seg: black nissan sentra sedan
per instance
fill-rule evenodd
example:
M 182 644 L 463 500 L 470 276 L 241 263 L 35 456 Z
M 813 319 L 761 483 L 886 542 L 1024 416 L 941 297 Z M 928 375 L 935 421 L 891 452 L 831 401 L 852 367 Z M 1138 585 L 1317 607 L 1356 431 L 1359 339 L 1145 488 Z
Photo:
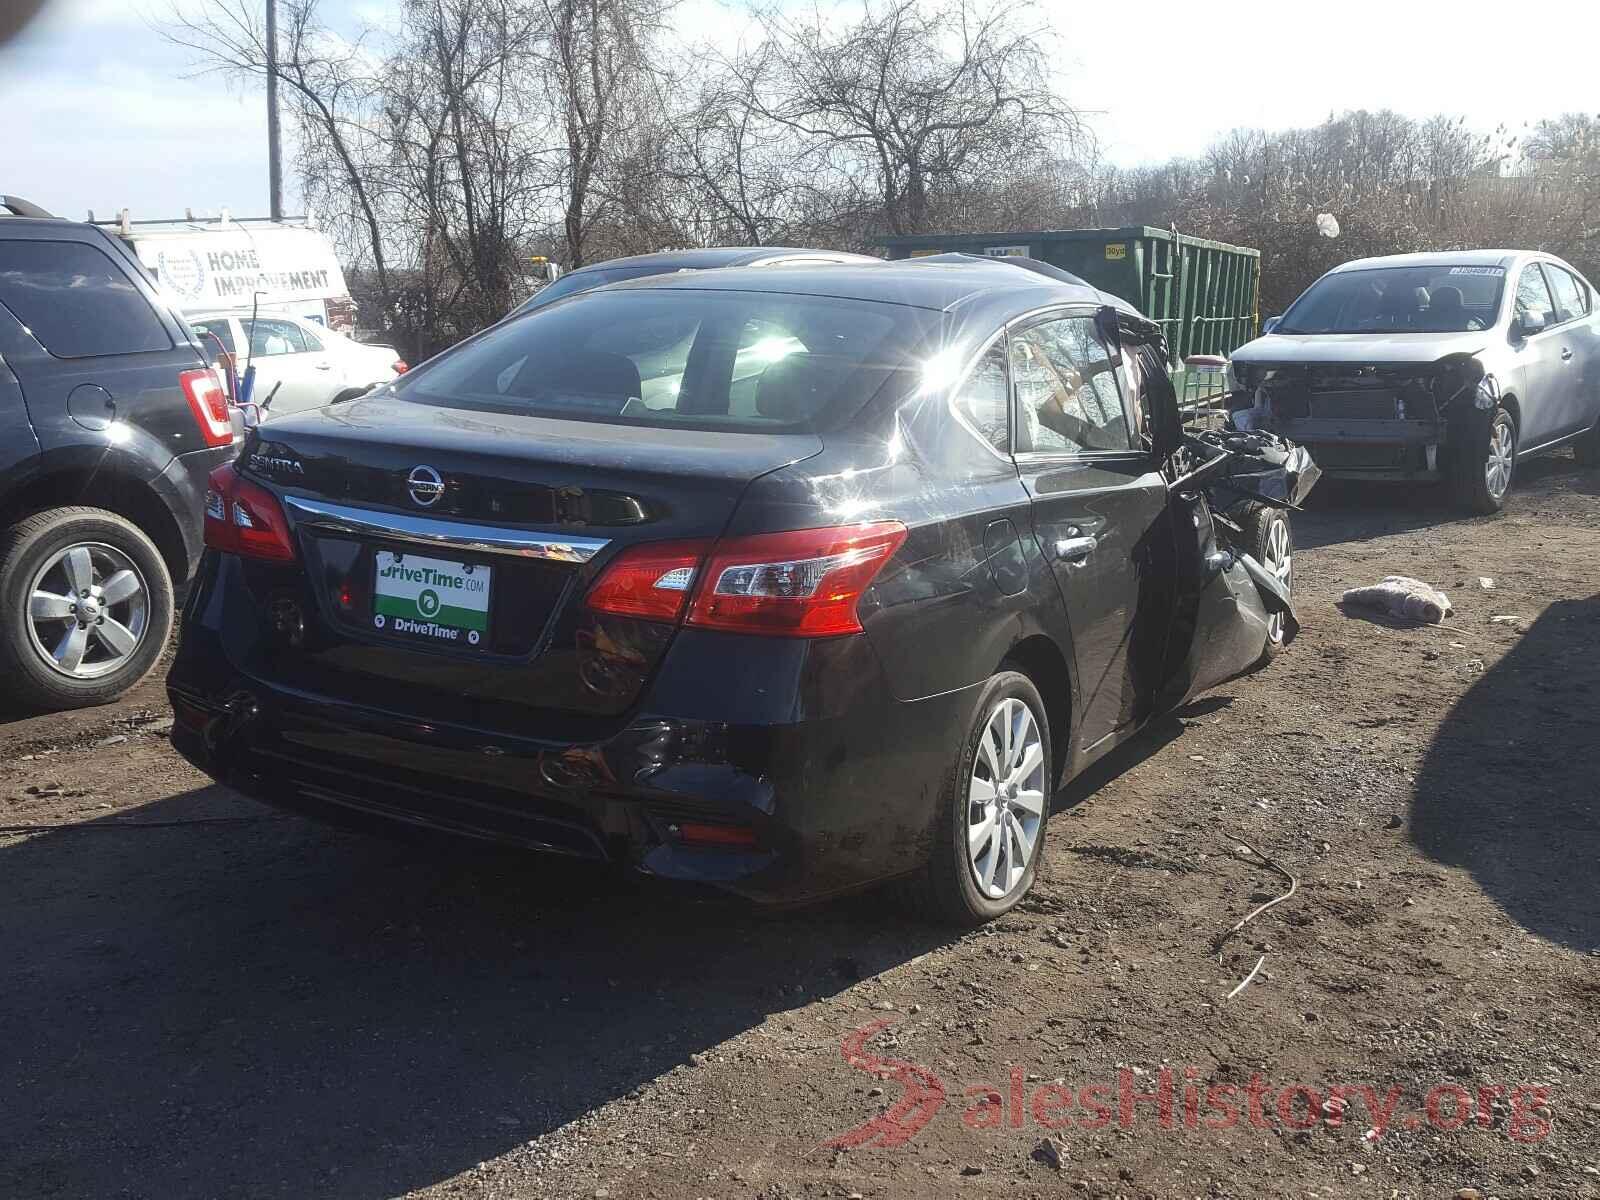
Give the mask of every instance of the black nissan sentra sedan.
M 1056 787 L 1194 692 L 1267 660 L 1294 630 L 1288 507 L 1316 470 L 1268 434 L 1201 440 L 1182 434 L 1158 326 L 1072 278 L 1001 262 L 950 258 L 912 263 L 724 270 L 653 277 L 584 293 L 499 324 L 363 398 L 254 429 L 237 462 L 211 476 L 204 565 L 189 598 L 170 684 L 177 748 L 209 774 L 267 802 L 336 819 L 378 819 L 629 865 L 656 877 L 711 883 L 761 901 L 801 901 L 900 876 L 925 910 L 970 923 L 1006 912 L 1032 884 Z

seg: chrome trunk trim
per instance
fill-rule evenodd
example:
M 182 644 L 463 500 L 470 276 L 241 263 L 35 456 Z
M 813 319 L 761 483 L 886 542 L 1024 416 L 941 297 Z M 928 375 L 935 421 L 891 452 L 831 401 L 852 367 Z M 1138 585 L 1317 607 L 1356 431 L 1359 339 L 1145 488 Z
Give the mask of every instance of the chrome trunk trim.
M 587 563 L 609 544 L 607 539 L 563 537 L 532 531 L 526 531 L 333 504 L 290 495 L 283 500 L 296 525 L 326 531 L 397 540 L 432 546 L 574 563 Z

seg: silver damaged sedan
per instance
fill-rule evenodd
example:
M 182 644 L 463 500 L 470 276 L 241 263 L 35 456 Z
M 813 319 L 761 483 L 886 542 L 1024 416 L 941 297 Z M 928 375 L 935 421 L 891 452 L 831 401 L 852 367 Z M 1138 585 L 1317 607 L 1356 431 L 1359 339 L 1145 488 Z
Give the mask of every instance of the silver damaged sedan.
M 1512 250 L 1477 250 L 1370 258 L 1344 264 L 1320 278 L 1280 317 L 1264 321 L 1264 335 L 1236 351 L 1231 361 L 1229 406 L 1235 427 L 1267 429 L 1308 447 L 1324 472 L 1334 478 L 1448 482 L 1461 505 L 1485 514 L 1502 508 L 1520 461 L 1570 444 L 1585 465 L 1600 463 L 1600 319 L 1594 289 L 1573 267 L 1552 255 Z

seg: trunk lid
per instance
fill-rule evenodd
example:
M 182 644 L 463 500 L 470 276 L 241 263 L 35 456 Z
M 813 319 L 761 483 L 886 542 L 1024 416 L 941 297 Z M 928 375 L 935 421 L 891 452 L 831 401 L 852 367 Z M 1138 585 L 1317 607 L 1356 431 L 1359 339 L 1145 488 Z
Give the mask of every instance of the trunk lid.
M 300 565 L 245 571 L 261 613 L 263 649 L 251 669 L 286 685 L 432 720 L 581 737 L 584 723 L 627 711 L 672 639 L 672 627 L 590 613 L 581 600 L 591 581 L 620 550 L 639 542 L 718 537 L 751 480 L 820 452 L 816 435 L 713 432 L 640 427 L 438 407 L 380 395 L 275 421 L 257 430 L 242 456 L 242 471 L 279 493 L 302 555 Z M 290 574 L 305 608 L 299 634 L 286 639 L 272 606 L 281 603 Z

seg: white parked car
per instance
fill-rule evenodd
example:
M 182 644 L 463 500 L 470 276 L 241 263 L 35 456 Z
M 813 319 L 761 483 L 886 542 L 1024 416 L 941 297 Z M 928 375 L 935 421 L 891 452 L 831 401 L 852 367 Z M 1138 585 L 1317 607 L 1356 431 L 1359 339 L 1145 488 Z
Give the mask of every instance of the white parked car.
M 407 370 L 407 365 L 390 347 L 362 344 L 310 321 L 283 315 L 249 317 L 248 313 L 214 313 L 188 317 L 208 351 L 215 352 L 220 341 L 222 350 L 233 356 L 236 369 L 241 375 L 248 364 L 257 367 L 253 398 L 259 402 L 274 395 L 265 418 L 277 417 L 353 398 Z
M 1349 262 L 1318 279 L 1282 316 L 1263 323 L 1264 335 L 1235 351 L 1231 359 L 1233 420 L 1239 427 L 1266 428 L 1307 447 L 1325 474 L 1359 480 L 1447 481 L 1464 507 L 1484 514 L 1500 510 L 1521 461 L 1569 445 L 1583 464 L 1600 465 L 1600 304 L 1591 285 L 1568 263 L 1544 253 L 1496 249 L 1400 255 Z

